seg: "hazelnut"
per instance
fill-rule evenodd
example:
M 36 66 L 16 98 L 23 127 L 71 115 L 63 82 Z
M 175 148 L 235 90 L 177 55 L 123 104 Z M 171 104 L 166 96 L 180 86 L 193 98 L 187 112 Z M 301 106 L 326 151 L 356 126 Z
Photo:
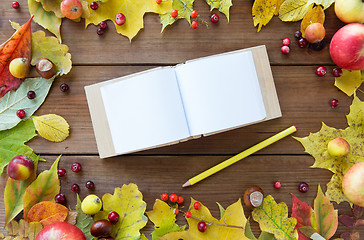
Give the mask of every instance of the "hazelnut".
M 246 206 L 250 208 L 255 208 L 261 206 L 262 203 L 264 198 L 263 190 L 260 187 L 256 186 L 250 186 L 245 192 L 243 198 L 243 200 Z
M 56 68 L 52 61 L 48 60 L 50 59 L 42 58 L 36 64 L 36 70 L 40 76 L 46 79 L 50 79 L 51 78 L 55 75 L 56 71 Z

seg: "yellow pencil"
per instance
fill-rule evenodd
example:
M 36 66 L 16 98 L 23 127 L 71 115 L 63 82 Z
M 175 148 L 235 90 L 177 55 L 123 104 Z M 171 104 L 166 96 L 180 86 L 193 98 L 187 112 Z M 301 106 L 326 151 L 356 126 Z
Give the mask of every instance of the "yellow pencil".
M 292 127 L 288 128 L 273 136 L 238 154 L 211 168 L 190 179 L 185 183 L 181 186 L 184 187 L 190 186 L 200 181 L 225 168 L 231 165 L 252 154 L 262 149 L 283 138 L 297 131 L 297 127 L 295 126 L 290 126 Z

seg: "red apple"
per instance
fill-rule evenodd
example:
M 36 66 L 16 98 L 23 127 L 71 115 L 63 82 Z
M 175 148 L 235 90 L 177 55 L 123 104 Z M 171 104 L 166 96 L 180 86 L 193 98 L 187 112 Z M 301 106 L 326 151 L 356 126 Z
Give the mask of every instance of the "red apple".
M 67 18 L 72 19 L 76 19 L 81 17 L 83 11 L 83 7 L 80 1 L 78 0 L 63 0 L 61 3 L 61 11 L 63 15 Z
M 364 23 L 364 1 L 360 0 L 336 0 L 335 3 L 335 13 L 338 18 L 342 21 L 346 23 L 351 23 L 355 22 Z
M 364 24 L 358 23 L 351 23 L 346 25 L 337 31 L 334 35 L 331 41 L 330 46 L 330 54 L 333 61 L 340 67 L 349 70 L 360 70 L 364 69 Z
M 65 222 L 57 222 L 47 226 L 39 232 L 35 239 L 36 240 L 86 240 L 85 236 L 81 230 L 75 226 L 69 223 Z
M 344 194 L 348 199 L 350 201 L 355 204 L 359 206 L 364 207 L 364 161 L 363 161 L 353 165 L 345 174 L 342 181 L 342 187 Z
M 342 157 L 346 155 L 350 152 L 350 146 L 348 142 L 345 139 L 341 138 L 336 138 L 332 140 L 328 143 L 327 151 L 328 149 L 329 154 L 335 157 Z
M 25 180 L 29 178 L 33 172 L 34 170 L 34 164 L 32 160 L 28 157 L 24 155 L 19 155 L 15 157 L 9 162 L 7 169 L 7 173 L 10 178 L 17 180 Z

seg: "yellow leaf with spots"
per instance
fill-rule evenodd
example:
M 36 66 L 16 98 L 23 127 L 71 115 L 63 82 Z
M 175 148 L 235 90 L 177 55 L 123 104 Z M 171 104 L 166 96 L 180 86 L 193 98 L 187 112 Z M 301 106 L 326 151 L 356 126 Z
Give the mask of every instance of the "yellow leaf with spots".
M 274 15 L 278 15 L 279 14 L 279 10 L 282 4 L 285 0 L 278 0 L 277 2 L 277 6 L 275 11 L 274 14 Z
M 303 19 L 301 23 L 301 28 L 302 36 L 305 37 L 305 31 L 308 26 L 313 23 L 319 23 L 324 24 L 325 18 L 325 14 L 322 7 L 321 6 L 317 6 L 315 7 L 309 11 Z
M 232 5 L 232 0 L 206 0 L 206 3 L 211 7 L 210 10 L 217 9 L 221 12 L 227 17 L 227 18 L 229 22 L 229 10 Z
M 46 139 L 50 141 L 56 142 L 60 142 L 66 139 L 69 135 L 69 125 L 66 120 L 62 117 L 58 115 L 54 114 L 46 114 L 48 115 L 44 115 L 37 117 L 33 117 L 33 121 L 36 129 L 40 135 L 41 136 Z
M 363 80 L 361 73 L 361 71 L 351 71 L 343 69 L 342 68 L 343 73 L 341 77 L 335 78 L 335 86 L 349 96 L 353 95 L 360 86 L 362 84 Z
M 130 240 L 139 239 L 141 236 L 140 231 L 146 224 L 148 220 L 144 214 L 146 209 L 146 204 L 143 200 L 142 193 L 138 189 L 137 185 L 132 183 L 128 185 L 124 185 L 120 188 L 115 188 L 114 195 L 107 193 L 102 197 L 103 207 L 103 211 L 101 211 L 94 216 L 95 221 L 102 219 L 107 219 L 110 212 L 114 211 L 118 213 L 120 217 L 118 222 L 114 225 L 112 231 L 111 236 L 115 238 L 115 240 L 123 239 L 124 240 Z
M 315 3 L 311 3 L 307 1 L 309 0 L 285 0 L 282 4 L 279 10 L 279 18 L 283 21 L 297 21 L 303 19 L 309 11 L 313 8 L 314 4 Z
M 254 27 L 258 25 L 258 33 L 261 29 L 263 25 L 264 26 L 267 25 L 275 13 L 282 1 L 278 0 L 273 0 L 269 1 L 263 0 L 256 0 L 253 5 L 252 12 L 253 19 L 254 23 Z

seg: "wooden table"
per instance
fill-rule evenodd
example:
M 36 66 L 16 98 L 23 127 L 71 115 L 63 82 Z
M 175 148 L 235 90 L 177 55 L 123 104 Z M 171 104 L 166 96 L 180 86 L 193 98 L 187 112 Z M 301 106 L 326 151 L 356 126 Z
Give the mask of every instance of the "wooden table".
M 218 218 L 218 208 L 215 201 L 226 207 L 242 197 L 245 190 L 252 185 L 259 185 L 266 194 L 272 194 L 277 202 L 284 201 L 291 210 L 291 192 L 312 206 L 318 183 L 326 190 L 326 185 L 333 174 L 327 170 L 310 168 L 315 159 L 305 153 L 301 144 L 290 137 L 284 139 L 262 150 L 240 162 L 193 186 L 182 189 L 181 186 L 187 179 L 292 125 L 297 125 L 298 129 L 294 136 L 303 137 L 321 128 L 321 122 L 337 128 L 347 127 L 345 116 L 348 112 L 352 100 L 333 86 L 334 80 L 331 74 L 334 64 L 330 59 L 328 45 L 320 52 L 298 46 L 293 36 L 294 32 L 300 28 L 300 22 L 284 23 L 276 17 L 258 33 L 254 27 L 251 13 L 252 1 L 242 1 L 234 0 L 230 13 L 230 24 L 221 13 L 220 22 L 216 24 L 210 24 L 208 29 L 201 24 L 197 31 L 190 28 L 186 21 L 179 21 L 160 34 L 161 27 L 158 16 L 154 14 L 146 14 L 144 21 L 145 27 L 130 43 L 128 39 L 116 33 L 114 27 L 109 24 L 109 28 L 103 36 L 97 36 L 96 31 L 97 27 L 92 25 L 85 30 L 84 24 L 64 20 L 61 30 L 64 44 L 69 46 L 73 64 L 71 72 L 55 81 L 45 102 L 35 115 L 54 113 L 63 116 L 71 126 L 70 137 L 61 143 L 52 143 L 38 136 L 27 144 L 48 161 L 39 165 L 39 171 L 48 169 L 55 159 L 62 154 L 59 166 L 68 170 L 67 176 L 61 179 L 61 192 L 65 194 L 71 207 L 75 205 L 75 194 L 69 189 L 74 182 L 81 186 L 80 198 L 90 193 L 83 185 L 88 180 L 94 181 L 96 188 L 93 192 L 100 196 L 106 193 L 113 193 L 114 188 L 130 183 L 136 183 L 143 194 L 148 210 L 152 208 L 154 201 L 162 192 L 181 194 L 187 199 L 194 197 L 209 207 L 214 215 Z M 158 66 L 172 65 L 196 58 L 254 46 L 266 44 L 283 116 L 278 119 L 175 145 L 142 152 L 105 159 L 99 158 L 84 90 L 84 86 Z M 24 24 L 29 17 L 26 1 L 20 0 L 21 8 L 17 10 L 12 9 L 9 1 L 1 0 L 0 15 L 0 42 L 4 42 L 13 32 L 8 19 Z M 338 29 L 344 24 L 337 19 L 331 6 L 326 12 L 327 44 Z M 195 7 L 203 18 L 209 19 L 210 14 L 208 5 L 201 1 L 195 1 Z M 288 56 L 281 53 L 282 39 L 287 37 L 291 39 L 291 51 Z M 315 68 L 320 65 L 328 67 L 328 74 L 322 78 L 315 75 Z M 70 171 L 71 164 L 76 161 L 82 163 L 83 169 L 78 175 Z M 334 206 L 339 210 L 339 214 L 350 214 L 350 206 L 346 203 Z M 296 188 L 301 181 L 307 182 L 311 189 L 306 193 L 300 193 Z M 60 91 L 59 85 L 64 82 L 70 85 L 70 90 L 67 94 Z M 334 109 L 330 107 L 329 101 L 334 98 L 339 99 L 339 106 Z M 2 194 L 6 181 L 6 173 L 1 176 L 0 189 Z M 4 208 L 0 207 L 0 225 L 4 226 Z M 279 180 L 282 184 L 282 188 L 278 190 L 273 187 L 273 182 Z M 153 225 L 149 223 L 143 231 L 147 234 L 152 231 Z M 254 233 L 258 234 L 259 226 L 251 221 Z M 336 237 L 347 229 L 340 224 Z M 251 211 L 243 206 L 247 217 L 251 215 Z M 41 29 L 37 24 L 33 23 L 33 31 Z M 4 205 L 1 197 L 0 206 Z

